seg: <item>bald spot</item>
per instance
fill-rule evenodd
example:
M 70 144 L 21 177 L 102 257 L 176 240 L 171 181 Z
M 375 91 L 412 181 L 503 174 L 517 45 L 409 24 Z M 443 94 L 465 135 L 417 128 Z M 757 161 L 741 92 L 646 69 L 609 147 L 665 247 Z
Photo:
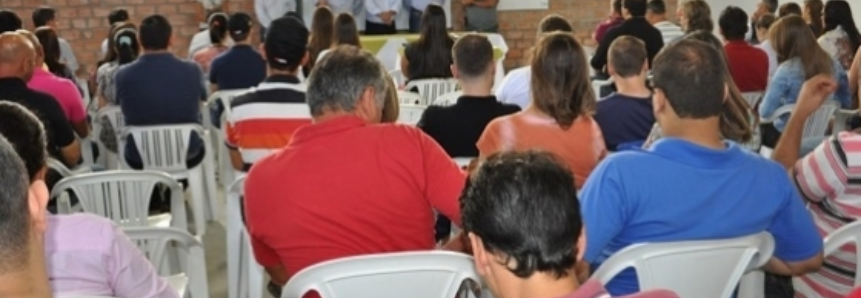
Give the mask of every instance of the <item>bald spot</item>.
M 0 34 L 0 64 L 11 65 L 18 65 L 28 58 L 32 58 L 35 53 L 33 46 L 27 39 L 26 37 L 16 33 L 7 32 L 7 33 Z

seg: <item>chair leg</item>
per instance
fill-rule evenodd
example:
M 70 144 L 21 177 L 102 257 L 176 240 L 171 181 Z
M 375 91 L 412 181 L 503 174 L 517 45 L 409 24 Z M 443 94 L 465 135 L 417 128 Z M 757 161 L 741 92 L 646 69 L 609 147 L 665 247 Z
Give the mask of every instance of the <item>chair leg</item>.
M 228 221 L 226 238 L 228 281 L 229 298 L 241 298 L 242 288 L 240 282 L 242 281 L 241 276 L 243 247 L 244 235 L 242 235 L 241 219 L 236 219 L 230 218 Z
M 192 214 L 194 218 L 195 228 L 195 235 L 200 236 L 204 236 L 207 220 L 206 222 L 205 214 L 208 207 L 206 204 L 206 189 L 203 170 L 202 166 L 190 171 L 188 179 L 189 189 L 191 189 L 192 204 Z
M 215 176 L 215 172 L 217 169 L 214 159 L 217 154 L 214 150 L 210 143 L 206 142 L 205 141 L 206 151 L 202 165 L 198 167 L 198 170 L 203 171 L 203 175 L 202 175 L 205 194 L 204 200 L 205 198 L 204 212 L 206 221 L 215 220 L 216 216 L 220 215 L 218 196 Z

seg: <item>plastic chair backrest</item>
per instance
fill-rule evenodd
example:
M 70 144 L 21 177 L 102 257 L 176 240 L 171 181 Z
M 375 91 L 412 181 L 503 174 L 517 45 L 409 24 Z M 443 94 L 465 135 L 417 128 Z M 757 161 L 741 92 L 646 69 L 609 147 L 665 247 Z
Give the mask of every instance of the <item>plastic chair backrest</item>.
M 186 165 L 189 144 L 191 140 L 192 133 L 196 132 L 201 139 L 205 136 L 203 127 L 198 124 L 177 124 L 175 125 L 137 126 L 128 126 L 124 135 L 129 135 L 135 140 L 135 144 L 141 158 L 144 169 L 160 170 L 170 173 L 189 170 Z M 125 163 L 125 158 L 119 158 Z
M 758 104 L 761 98 L 762 98 L 764 93 L 762 92 L 743 92 L 742 95 L 748 104 L 751 109 L 755 109 L 757 102 Z
M 143 253 L 158 270 L 159 265 L 164 264 L 169 260 L 167 253 L 175 250 L 186 256 L 178 258 L 180 262 L 179 267 L 183 274 L 188 277 L 189 281 L 188 293 L 195 298 L 209 298 L 209 291 L 204 251 L 200 241 L 186 231 L 173 228 L 148 228 L 135 227 L 131 228 L 124 228 L 124 231 L 131 241 L 136 244 Z
M 771 256 L 774 250 L 774 240 L 768 232 L 732 239 L 638 244 L 632 245 L 614 254 L 598 268 L 592 277 L 606 284 L 619 273 L 628 268 L 635 268 L 641 290 L 656 289 L 666 289 L 674 291 L 681 297 L 720 298 L 730 297 L 744 273 L 748 270 L 761 267 Z
M 803 139 L 816 138 L 822 138 L 828 130 L 830 121 L 840 108 L 840 105 L 837 101 L 829 100 L 822 103 L 822 105 L 813 113 L 809 116 L 805 124 L 802 136 Z M 794 110 L 796 104 L 789 104 L 778 108 L 772 116 L 767 119 L 764 119 L 763 122 L 772 122 L 776 119 L 791 114 Z
M 100 119 L 107 118 L 113 127 L 114 130 L 117 135 L 118 141 L 121 134 L 125 127 L 124 115 L 122 113 L 121 108 L 117 105 L 111 105 L 103 108 L 99 110 L 96 116 L 96 119 Z
M 453 105 L 457 103 L 457 99 L 463 95 L 463 92 L 457 91 L 456 92 L 452 92 L 441 95 L 436 98 L 431 104 L 431 105 L 436 106 L 448 106 Z
M 478 282 L 479 278 L 474 268 L 472 257 L 459 253 L 440 251 L 424 251 L 367 255 L 343 258 L 316 264 L 301 271 L 289 280 L 282 292 L 281 298 L 300 298 L 310 291 L 315 291 L 325 298 L 360 297 L 400 297 L 423 298 L 449 298 L 456 297 L 463 283 L 468 280 Z
M 459 90 L 458 82 L 456 79 L 449 78 L 445 79 L 424 79 L 412 80 L 406 85 L 405 90 L 411 91 L 415 88 L 423 99 L 423 101 L 419 103 L 426 105 L 432 103 L 438 96 Z
M 106 296 L 97 296 L 79 295 L 60 295 L 55 297 L 60 298 L 116 298 L 118 297 Z
M 615 83 L 614 82 L 611 77 L 610 79 L 604 80 L 592 80 L 591 84 L 596 97 L 596 101 L 600 101 L 602 98 L 601 94 L 601 90 L 602 88 L 611 86 Z
M 400 109 L 397 123 L 412 125 L 416 125 L 421 119 L 421 117 L 427 106 L 423 105 L 413 104 L 401 104 L 399 108 Z
M 398 91 L 398 100 L 400 104 L 419 104 L 423 101 L 422 97 L 418 94 L 413 92 L 405 91 Z
M 221 90 L 216 92 L 212 94 L 207 98 L 207 102 L 206 106 L 208 107 L 215 104 L 215 102 L 220 102 L 223 108 L 222 119 L 215 119 L 219 121 L 219 122 L 226 117 L 230 110 L 230 104 L 234 98 L 240 95 L 249 91 L 249 89 L 231 89 L 227 90 Z M 201 115 L 202 115 L 203 123 L 207 128 L 214 128 L 213 123 L 210 118 L 211 116 L 208 109 L 203 109 Z
M 156 185 L 162 184 L 170 189 L 173 219 L 177 227 L 184 228 L 186 224 L 183 188 L 173 177 L 161 172 L 155 171 L 114 170 L 93 173 L 74 175 L 63 179 L 56 184 L 51 193 L 51 198 L 57 198 L 69 190 L 76 195 L 85 212 L 96 214 L 110 219 L 122 227 L 149 227 L 149 207 L 151 198 L 156 189 Z
M 861 253 L 858 252 L 858 248 L 861 248 L 861 221 L 856 221 L 842 227 L 828 235 L 824 240 L 824 255 L 828 256 L 838 251 L 843 246 L 847 244 L 854 244 L 856 249 L 855 256 L 856 257 L 855 264 L 856 268 L 855 272 L 861 272 Z M 854 281 L 853 288 L 861 287 L 861 275 L 857 274 L 856 273 Z

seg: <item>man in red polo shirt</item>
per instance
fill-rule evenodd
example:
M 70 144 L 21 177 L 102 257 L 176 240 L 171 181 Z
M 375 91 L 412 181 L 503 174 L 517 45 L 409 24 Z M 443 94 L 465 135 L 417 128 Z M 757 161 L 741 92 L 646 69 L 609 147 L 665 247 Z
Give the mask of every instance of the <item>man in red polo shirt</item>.
M 304 268 L 323 261 L 356 255 L 402 251 L 434 249 L 434 209 L 461 225 L 458 198 L 465 182 L 465 175 L 438 144 L 415 127 L 390 124 L 379 124 L 387 89 L 384 70 L 372 54 L 351 46 L 343 46 L 334 50 L 316 65 L 308 83 L 306 97 L 314 123 L 296 131 L 287 147 L 255 163 L 248 176 L 245 188 L 246 219 L 256 260 L 267 270 L 276 286 L 283 286 L 289 278 Z
M 741 8 L 733 6 L 728 6 L 721 14 L 719 21 L 720 30 L 726 42 L 724 47 L 728 61 L 731 74 L 735 83 L 742 92 L 761 92 L 767 89 L 768 78 L 769 62 L 767 54 L 762 50 L 747 43 L 744 39 L 748 29 L 746 22 L 748 18 L 747 14 Z

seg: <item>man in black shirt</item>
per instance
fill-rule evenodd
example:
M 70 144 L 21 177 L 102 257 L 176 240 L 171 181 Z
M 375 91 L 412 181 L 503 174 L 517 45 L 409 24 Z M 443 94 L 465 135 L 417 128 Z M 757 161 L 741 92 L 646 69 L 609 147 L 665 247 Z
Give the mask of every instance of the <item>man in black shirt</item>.
M 647 4 L 646 0 L 624 0 L 622 11 L 626 20 L 620 25 L 609 30 L 601 41 L 591 61 L 591 66 L 598 71 L 604 73 L 606 67 L 609 48 L 612 43 L 618 36 L 629 35 L 638 38 L 646 44 L 650 69 L 652 60 L 663 47 L 664 45 L 662 33 L 646 20 Z
M 46 130 L 48 138 L 48 154 L 70 167 L 77 165 L 81 158 L 80 146 L 74 132 L 57 100 L 47 94 L 28 89 L 26 82 L 32 77 L 35 66 L 36 55 L 34 46 L 22 35 L 11 32 L 0 34 L 0 100 L 15 102 L 27 108 L 39 118 Z
M 451 71 L 462 87 L 463 94 L 454 105 L 445 107 L 437 106 L 430 106 L 423 114 L 417 126 L 439 143 L 450 157 L 477 157 L 479 153 L 476 144 L 487 124 L 497 117 L 502 116 L 520 111 L 519 106 L 500 103 L 491 92 L 494 81 L 495 69 L 493 54 L 493 46 L 486 37 L 475 34 L 469 34 L 458 39 L 453 48 L 452 53 L 454 64 Z M 450 222 L 441 216 L 437 221 L 436 233 L 437 240 L 447 237 L 450 230 Z

